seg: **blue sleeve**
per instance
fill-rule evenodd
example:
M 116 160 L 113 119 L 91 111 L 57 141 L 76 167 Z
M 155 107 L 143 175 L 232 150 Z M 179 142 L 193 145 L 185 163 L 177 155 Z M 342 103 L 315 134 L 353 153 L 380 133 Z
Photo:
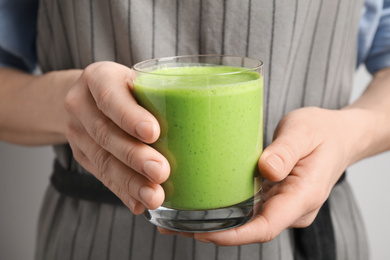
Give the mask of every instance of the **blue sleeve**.
M 359 38 L 358 66 L 359 65 L 364 62 L 368 71 L 372 74 L 382 69 L 390 66 L 390 0 L 366 0 L 360 25 Z
M 0 0 L 0 67 L 12 67 L 31 72 L 35 69 L 37 63 L 36 52 L 36 28 L 37 20 L 38 0 Z

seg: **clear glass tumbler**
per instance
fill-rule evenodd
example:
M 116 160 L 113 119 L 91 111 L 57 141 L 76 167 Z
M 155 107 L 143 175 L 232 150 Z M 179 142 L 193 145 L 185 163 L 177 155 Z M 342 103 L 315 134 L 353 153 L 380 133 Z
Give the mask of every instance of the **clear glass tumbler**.
M 209 232 L 237 227 L 251 220 L 257 213 L 261 199 L 261 177 L 258 171 L 257 162 L 262 151 L 263 140 L 263 65 L 261 61 L 253 58 L 221 55 L 190 55 L 149 60 L 138 63 L 133 67 L 137 76 L 134 82 L 134 93 L 138 103 L 152 113 L 157 119 L 161 128 L 160 138 L 152 146 L 167 158 L 171 167 L 170 178 L 162 185 L 165 192 L 165 200 L 162 206 L 154 210 L 147 210 L 144 214 L 151 223 L 168 229 L 185 232 Z

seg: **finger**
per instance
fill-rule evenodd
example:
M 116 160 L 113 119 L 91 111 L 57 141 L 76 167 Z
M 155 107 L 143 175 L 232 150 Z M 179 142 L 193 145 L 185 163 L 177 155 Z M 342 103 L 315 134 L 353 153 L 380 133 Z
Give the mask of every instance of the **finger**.
M 264 150 L 258 162 L 258 166 L 262 176 L 271 181 L 277 182 L 283 180 L 288 175 L 299 160 L 309 155 L 315 148 L 316 144 L 311 133 L 301 124 L 298 124 L 286 127 L 281 127 L 277 129 L 274 141 Z M 283 120 L 280 124 L 284 124 Z
M 167 229 L 163 228 L 158 226 L 157 229 L 161 234 L 170 235 L 179 235 L 180 233 L 180 232 Z
M 135 77 L 134 73 L 130 68 L 111 62 L 101 62 L 88 67 L 85 71 L 86 84 L 88 84 L 90 92 L 95 100 L 98 107 L 105 115 L 111 119 L 126 132 L 144 142 L 149 143 L 156 141 L 159 136 L 160 132 L 159 124 L 153 115 L 145 109 L 138 105 L 131 93 L 132 81 Z
M 169 164 L 165 157 L 163 156 L 151 147 L 130 136 L 120 128 L 97 108 L 94 100 L 87 90 L 83 90 L 73 102 L 79 102 L 83 101 L 83 108 L 77 111 L 77 116 L 82 123 L 84 128 L 96 143 L 101 147 L 108 151 L 122 162 L 131 168 L 147 177 L 153 182 L 158 183 L 162 183 L 168 178 L 170 170 Z M 71 111 L 76 114 L 76 111 Z
M 164 192 L 161 186 L 155 183 L 151 183 L 148 179 L 129 168 L 112 155 L 95 143 L 92 139 L 86 132 L 74 130 L 72 141 L 70 143 L 75 157 L 86 170 L 88 170 L 117 196 L 131 209 L 136 209 L 140 207 L 134 200 L 141 202 L 146 208 L 154 209 L 161 205 L 164 200 Z M 140 213 L 137 209 L 135 213 Z
M 140 202 L 134 198 L 130 196 L 129 197 L 129 208 L 135 215 L 139 215 L 143 213 L 146 209 L 144 205 Z
M 119 195 L 115 194 L 119 192 L 114 192 L 114 193 L 133 213 L 133 214 L 137 215 L 142 214 L 145 210 L 146 209 L 144 205 L 139 201 L 134 198 L 127 193 L 122 193 Z M 82 157 L 84 158 L 79 161 L 83 161 L 83 167 L 88 171 L 92 173 L 97 171 L 96 169 L 84 154 L 77 148 L 71 146 L 74 154 L 79 154 L 74 157 Z M 113 191 L 118 191 L 121 189 L 118 187 L 113 182 L 110 186 L 110 190 Z
M 91 173 L 93 173 L 95 177 L 96 175 L 97 170 L 94 166 L 90 161 L 89 159 L 82 150 L 77 147 L 79 146 L 74 145 L 72 141 L 70 141 L 69 144 L 72 150 L 73 154 L 73 155 L 78 162 L 82 165 L 84 169 Z M 132 210 L 135 208 L 135 203 L 130 203 L 131 197 L 129 194 L 122 194 L 122 196 L 119 196 L 116 194 L 119 199 L 121 199 L 124 204 Z M 110 190 L 118 190 L 118 189 L 114 183 L 110 183 Z

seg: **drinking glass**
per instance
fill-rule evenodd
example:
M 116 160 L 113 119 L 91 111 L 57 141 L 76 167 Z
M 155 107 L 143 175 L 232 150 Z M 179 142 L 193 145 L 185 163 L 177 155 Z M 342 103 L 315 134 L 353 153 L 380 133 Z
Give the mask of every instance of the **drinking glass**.
M 261 197 L 262 180 L 258 170 L 257 163 L 263 148 L 263 62 L 253 58 L 223 55 L 188 55 L 148 60 L 136 64 L 133 68 L 136 73 L 134 84 L 134 92 L 137 102 L 153 114 L 160 124 L 161 132 L 159 139 L 150 145 L 165 156 L 170 163 L 171 171 L 168 180 L 162 184 L 165 194 L 165 201 L 158 209 L 146 210 L 144 214 L 151 223 L 169 229 L 184 232 L 209 232 L 237 227 L 249 221 L 257 214 Z

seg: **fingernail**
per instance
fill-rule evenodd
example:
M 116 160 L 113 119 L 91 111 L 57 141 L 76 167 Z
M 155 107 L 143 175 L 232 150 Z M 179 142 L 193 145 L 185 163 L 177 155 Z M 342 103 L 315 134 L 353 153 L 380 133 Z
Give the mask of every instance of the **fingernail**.
M 198 239 L 197 237 L 196 241 L 197 240 L 204 243 L 210 243 L 213 242 L 209 240 L 204 238 L 200 238 Z
M 154 190 L 151 187 L 147 186 L 142 186 L 139 193 L 140 195 L 140 197 L 143 203 L 146 207 L 149 207 L 153 199 L 154 194 Z
M 149 139 L 153 138 L 153 131 L 154 133 L 153 125 L 151 122 L 147 122 L 141 121 L 143 122 L 139 122 L 136 126 L 136 132 L 141 138 L 150 140 Z
M 282 159 L 278 156 L 274 154 L 270 154 L 266 159 L 267 163 L 275 170 L 278 172 L 280 172 L 282 171 L 284 167 L 284 163 Z
M 150 180 L 156 182 L 156 180 L 155 176 L 159 176 L 161 172 L 162 167 L 161 163 L 156 161 L 151 160 L 145 162 L 143 168 L 145 173 Z

